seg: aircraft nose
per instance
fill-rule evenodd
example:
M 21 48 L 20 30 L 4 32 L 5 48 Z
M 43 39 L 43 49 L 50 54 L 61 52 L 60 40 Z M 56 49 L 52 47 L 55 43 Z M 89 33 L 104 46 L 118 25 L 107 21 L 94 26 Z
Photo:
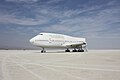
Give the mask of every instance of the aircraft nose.
M 29 42 L 34 43 L 34 40 L 32 39 L 29 40 L 31 41 Z

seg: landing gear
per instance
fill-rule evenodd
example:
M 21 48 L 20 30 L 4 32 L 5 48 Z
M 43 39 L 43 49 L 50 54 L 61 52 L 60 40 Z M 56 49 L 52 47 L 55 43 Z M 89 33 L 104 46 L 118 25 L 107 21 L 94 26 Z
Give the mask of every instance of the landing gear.
M 83 48 L 82 47 L 81 45 L 78 49 L 77 51 L 75 47 L 72 52 L 84 52 Z
M 70 51 L 67 47 L 67 51 L 66 49 L 65 52 L 70 52 Z
M 79 48 L 78 52 L 84 52 L 84 50 L 82 49 L 80 50 Z
M 41 53 L 45 53 L 46 52 L 44 48 L 43 49 L 42 51 L 41 49 Z
M 82 50 L 82 45 L 78 50 L 78 52 L 84 52 L 83 48 Z
M 47 51 L 41 50 L 41 53 L 45 53 Z
M 74 47 L 74 50 L 71 52 L 77 52 L 77 51 Z

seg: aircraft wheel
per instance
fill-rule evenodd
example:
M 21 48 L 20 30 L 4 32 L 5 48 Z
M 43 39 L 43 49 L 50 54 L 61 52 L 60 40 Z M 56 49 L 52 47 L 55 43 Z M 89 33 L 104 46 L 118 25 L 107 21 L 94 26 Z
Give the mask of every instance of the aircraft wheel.
M 66 51 L 65 49 L 65 52 L 69 52 L 71 51 L 67 49 Z
M 41 50 L 41 53 L 45 53 L 47 51 Z
M 43 50 L 41 50 L 41 53 L 43 53 Z
M 76 52 L 78 51 L 74 49 L 72 52 Z
M 83 48 L 81 51 L 82 52 L 84 52 Z
M 78 52 L 83 52 L 80 50 L 78 50 Z

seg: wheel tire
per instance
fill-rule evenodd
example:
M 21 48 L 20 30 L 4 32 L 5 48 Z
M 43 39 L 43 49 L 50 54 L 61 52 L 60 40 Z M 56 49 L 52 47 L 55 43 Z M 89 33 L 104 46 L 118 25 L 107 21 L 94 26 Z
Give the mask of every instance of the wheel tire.
M 80 50 L 78 50 L 78 52 L 83 52 Z
M 77 50 L 73 50 L 72 52 L 77 52 Z
M 64 51 L 67 52 L 67 50 Z
M 41 53 L 43 53 L 43 50 L 41 50 Z
M 84 52 L 84 50 L 81 50 L 81 52 Z
M 65 52 L 70 52 L 70 50 L 65 50 Z
M 70 50 L 67 50 L 67 52 L 70 52 Z
M 42 50 L 41 53 L 45 53 L 47 52 Z

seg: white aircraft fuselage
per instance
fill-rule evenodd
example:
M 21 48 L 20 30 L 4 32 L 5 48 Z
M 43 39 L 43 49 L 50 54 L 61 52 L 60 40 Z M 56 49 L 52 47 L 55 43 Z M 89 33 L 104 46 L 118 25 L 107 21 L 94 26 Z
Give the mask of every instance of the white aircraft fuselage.
M 85 38 L 81 38 L 69 36 L 61 34 L 49 33 L 39 33 L 39 34 L 31 39 L 30 40 L 31 43 L 36 46 L 43 48 L 44 49 L 40 52 L 45 52 L 44 48 L 59 48 L 64 47 L 68 49 L 67 50 L 69 49 L 68 48 L 75 48 L 73 49 L 78 48 L 79 50 L 79 48 L 83 49 L 81 48 L 86 47 L 86 43 L 87 45 Z M 70 52 L 68 51 L 66 51 L 66 52 Z

